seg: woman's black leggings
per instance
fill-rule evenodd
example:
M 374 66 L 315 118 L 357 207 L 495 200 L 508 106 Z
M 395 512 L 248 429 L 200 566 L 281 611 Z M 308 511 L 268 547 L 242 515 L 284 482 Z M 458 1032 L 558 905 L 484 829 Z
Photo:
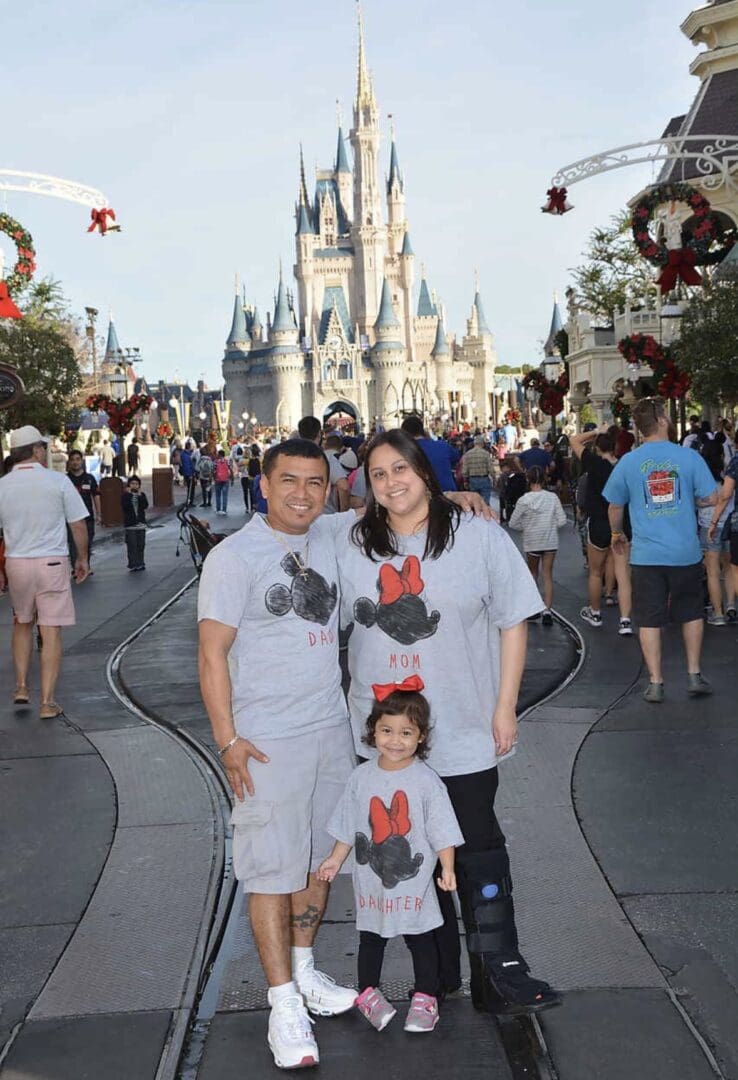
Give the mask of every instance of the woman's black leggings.
M 505 847 L 505 838 L 495 814 L 494 803 L 499 781 L 498 769 L 495 767 L 481 772 L 457 776 L 441 777 L 448 791 L 452 805 L 465 840 L 464 845 L 457 850 L 476 853 Z M 444 985 L 450 988 L 460 985 L 460 943 L 456 911 L 451 894 L 436 888 L 444 923 L 434 931 L 439 954 L 441 975 Z
M 435 997 L 438 993 L 439 973 L 439 959 L 434 930 L 423 933 L 403 935 L 404 940 L 412 955 L 415 982 L 414 991 Z M 378 987 L 380 982 L 384 953 L 388 939 L 367 931 L 360 931 L 360 939 L 358 959 L 358 975 L 360 992 L 369 987 Z

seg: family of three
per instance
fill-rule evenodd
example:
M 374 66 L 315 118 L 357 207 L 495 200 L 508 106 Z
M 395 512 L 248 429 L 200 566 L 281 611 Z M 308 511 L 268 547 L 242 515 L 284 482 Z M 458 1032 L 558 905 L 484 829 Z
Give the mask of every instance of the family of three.
M 367 495 L 365 515 L 322 513 L 329 490 L 328 463 L 319 446 L 297 438 L 277 445 L 263 457 L 262 488 L 269 507 L 211 552 L 203 569 L 198 602 L 200 685 L 220 754 L 236 798 L 232 815 L 234 866 L 247 898 L 252 931 L 269 988 L 268 1041 L 278 1067 L 293 1068 L 317 1064 L 319 1054 L 308 1013 L 332 1017 L 356 1006 L 379 1031 L 396 1015 L 378 988 L 386 939 L 402 934 L 412 955 L 415 985 L 405 1025 L 408 1031 L 432 1031 L 442 999 L 461 985 L 460 942 L 453 893 L 457 891 L 469 955 L 473 1004 L 491 1012 L 528 1012 L 558 1001 L 550 985 L 533 977 L 518 947 L 508 855 L 494 806 L 500 760 L 517 742 L 516 702 L 526 656 L 526 618 L 542 610 L 541 598 L 515 545 L 497 524 L 464 512 L 442 492 L 421 447 L 402 431 L 389 431 L 374 438 L 365 457 Z M 338 985 L 314 965 L 313 947 L 334 876 L 352 862 L 359 937 L 358 989 Z M 348 703 L 342 691 L 338 652 L 339 624 L 350 629 Z

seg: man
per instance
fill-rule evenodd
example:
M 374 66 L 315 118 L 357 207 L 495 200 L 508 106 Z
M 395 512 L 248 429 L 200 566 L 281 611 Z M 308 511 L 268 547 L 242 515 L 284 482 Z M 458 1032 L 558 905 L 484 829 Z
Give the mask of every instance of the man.
M 344 455 L 345 450 L 341 436 L 335 433 L 326 435 L 324 442 L 325 455 L 328 460 L 330 484 L 330 492 L 325 508 L 326 513 L 337 513 L 349 509 L 350 493 L 347 470 L 339 459 Z M 356 457 L 352 452 L 354 462 L 358 463 Z
M 69 523 L 78 555 L 74 565 L 74 577 L 78 585 L 88 576 L 86 506 L 67 476 L 47 469 L 47 441 L 35 427 L 28 425 L 10 433 L 10 452 L 13 468 L 0 482 L 0 522 L 6 545 L 6 565 L 1 586 L 8 584 L 15 617 L 12 639 L 12 647 L 16 681 L 14 700 L 17 705 L 29 705 L 28 675 L 32 653 L 34 620 L 38 622 L 42 640 L 40 718 L 49 720 L 64 712 L 54 697 L 62 657 L 61 628 L 76 623 L 71 589 L 66 527 Z
M 689 430 L 683 437 L 681 441 L 684 447 L 691 448 L 698 439 L 700 434 L 700 418 L 696 415 L 691 415 L 689 418 Z
M 180 468 L 186 487 L 186 506 L 190 507 L 194 505 L 197 477 L 192 455 L 192 443 L 187 439 L 185 446 L 180 455 Z
M 106 438 L 99 451 L 100 465 L 100 472 L 101 478 L 111 474 L 115 456 L 114 450 Z
M 506 421 L 503 428 L 504 438 L 507 445 L 508 452 L 512 452 L 516 449 L 518 441 L 518 429 L 512 421 Z
M 69 454 L 67 468 L 69 478 L 82 498 L 87 510 L 87 516 L 85 520 L 88 536 L 88 563 L 91 563 L 91 553 L 95 530 L 95 524 L 101 524 L 101 506 L 98 485 L 94 476 L 86 471 L 84 465 L 84 458 L 80 450 L 72 450 Z M 68 532 L 70 558 L 73 565 L 76 561 L 77 553 L 71 528 Z M 88 573 L 93 574 L 91 568 Z
M 716 484 L 702 456 L 669 441 L 670 423 L 662 400 L 642 399 L 634 406 L 633 419 L 643 438 L 642 445 L 626 454 L 616 465 L 603 490 L 603 496 L 610 504 L 608 512 L 614 552 L 625 552 L 624 507 L 628 505 L 633 536 L 631 556 L 633 595 L 633 620 L 638 624 L 641 647 L 651 680 L 643 695 L 648 703 L 664 702 L 661 629 L 671 620 L 681 624 L 687 663 L 687 692 L 692 698 L 712 693 L 712 688 L 699 671 L 704 625 L 703 613 L 702 556 L 698 535 L 696 507 L 715 506 L 719 494 Z
M 307 440 L 320 445 L 322 437 L 322 429 L 320 421 L 315 416 L 305 416 L 299 421 L 297 430 L 299 438 Z
M 134 436 L 126 451 L 128 475 L 137 474 L 139 470 L 140 456 L 140 450 L 137 438 Z
M 261 484 L 270 508 L 266 517 L 257 516 L 213 550 L 204 564 L 199 596 L 199 664 L 202 695 L 226 771 L 237 798 L 233 814 L 235 871 L 249 897 L 249 918 L 270 991 L 269 1043 L 278 1067 L 291 1068 L 318 1063 L 319 1053 L 305 1008 L 324 1016 L 352 1009 L 356 991 L 337 986 L 313 966 L 312 949 L 327 900 L 328 888 L 314 874 L 334 845 L 324 828 L 355 762 L 337 655 L 339 609 L 336 562 L 332 539 L 334 517 L 322 515 L 330 490 L 327 459 L 316 443 L 298 439 L 275 445 L 264 457 Z M 252 677 L 255 642 L 259 652 L 259 679 Z M 290 679 L 283 677 L 289 663 Z
M 478 434 L 474 439 L 472 448 L 465 453 L 462 459 L 462 472 L 470 490 L 478 492 L 489 506 L 491 499 L 493 487 L 499 474 L 496 457 L 485 448 L 484 436 Z
M 526 471 L 534 466 L 538 466 L 548 473 L 552 463 L 552 455 L 546 450 L 542 448 L 538 438 L 532 438 L 530 441 L 530 448 L 518 454 L 518 458 Z
M 410 415 L 404 419 L 400 428 L 416 440 L 425 453 L 430 462 L 436 477 L 443 491 L 456 491 L 457 487 L 454 476 L 454 468 L 460 457 L 460 454 L 452 452 L 451 448 L 445 440 L 433 440 L 427 437 L 421 418 L 416 415 Z

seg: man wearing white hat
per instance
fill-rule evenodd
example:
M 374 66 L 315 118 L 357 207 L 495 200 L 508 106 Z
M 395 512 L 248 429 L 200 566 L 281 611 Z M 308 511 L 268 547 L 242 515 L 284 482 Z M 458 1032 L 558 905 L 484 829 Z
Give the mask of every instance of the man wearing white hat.
M 10 434 L 11 471 L 0 480 L 0 522 L 6 546 L 6 574 L 15 617 L 12 643 L 16 680 L 14 699 L 15 705 L 29 705 L 28 675 L 33 645 L 33 624 L 37 620 L 42 637 L 40 718 L 51 719 L 64 711 L 53 699 L 61 663 L 61 628 L 76 622 L 71 588 L 66 525 L 71 528 L 77 552 L 73 575 L 79 585 L 88 575 L 87 507 L 67 475 L 47 469 L 47 439 L 33 426 L 25 425 Z

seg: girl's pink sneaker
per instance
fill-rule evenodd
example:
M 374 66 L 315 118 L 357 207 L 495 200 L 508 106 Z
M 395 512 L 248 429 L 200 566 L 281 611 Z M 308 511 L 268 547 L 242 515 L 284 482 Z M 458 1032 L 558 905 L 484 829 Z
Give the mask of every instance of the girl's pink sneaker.
M 391 1006 L 379 989 L 368 987 L 358 996 L 355 1003 L 362 1014 L 377 1031 L 382 1031 L 396 1014 L 396 1010 Z
M 436 997 L 420 993 L 415 993 L 412 998 L 404 1027 L 406 1032 L 428 1032 L 434 1029 L 439 1019 L 439 1011 Z

